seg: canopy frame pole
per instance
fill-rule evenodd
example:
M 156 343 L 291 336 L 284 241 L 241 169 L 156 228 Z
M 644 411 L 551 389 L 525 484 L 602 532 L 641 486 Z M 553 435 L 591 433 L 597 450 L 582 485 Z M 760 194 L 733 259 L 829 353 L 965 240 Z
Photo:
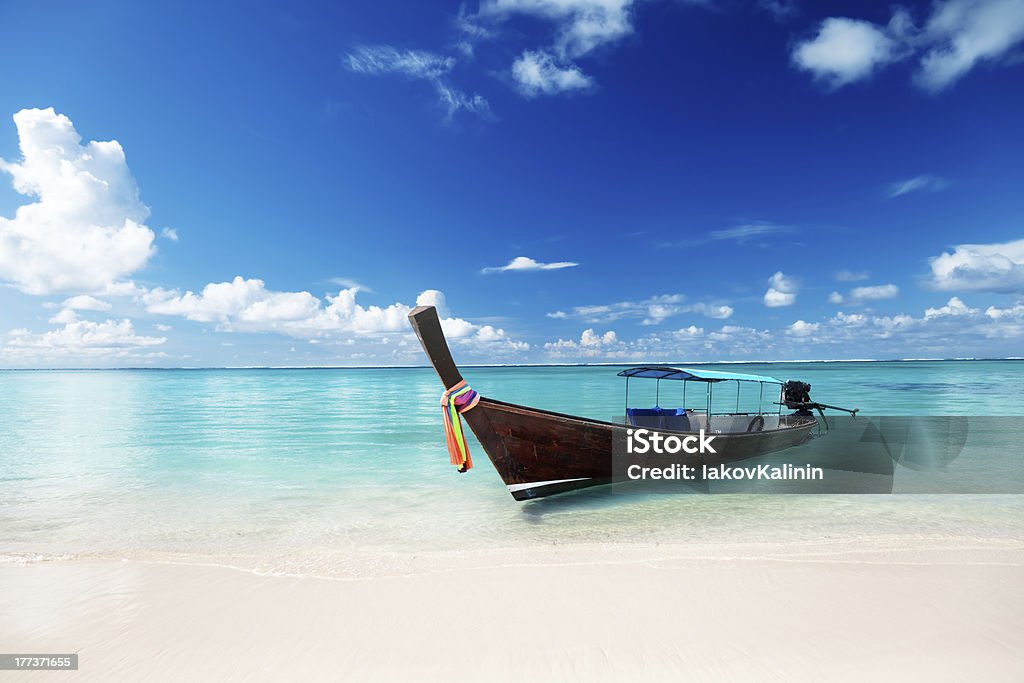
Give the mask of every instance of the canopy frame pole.
M 760 388 L 759 392 L 758 409 L 758 415 L 762 415 L 762 404 L 763 394 L 764 382 L 759 382 L 759 386 Z
M 736 405 L 735 412 L 739 415 L 740 393 L 740 380 L 736 380 L 737 384 Z
M 661 378 L 656 379 L 656 398 L 655 407 L 660 407 L 660 384 Z
M 628 417 L 628 408 L 629 402 L 628 398 L 629 392 L 629 377 L 627 374 L 626 379 L 625 402 L 625 415 L 627 423 L 629 422 Z
M 686 392 L 687 384 L 688 380 L 684 379 L 683 382 L 683 393 L 682 406 L 685 412 L 686 406 Z

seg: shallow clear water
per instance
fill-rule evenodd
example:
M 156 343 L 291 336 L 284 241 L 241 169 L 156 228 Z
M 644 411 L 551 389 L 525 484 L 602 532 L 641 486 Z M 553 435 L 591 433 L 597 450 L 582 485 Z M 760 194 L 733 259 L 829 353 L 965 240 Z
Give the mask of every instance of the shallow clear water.
M 348 369 L 342 370 L 0 371 L 0 558 L 10 561 L 65 557 L 248 557 L 270 569 L 304 571 L 337 567 L 385 552 L 408 553 L 583 542 L 679 542 L 696 543 L 820 539 L 835 535 L 955 534 L 976 537 L 1022 537 L 1024 521 L 1020 496 L 610 496 L 586 492 L 522 504 L 513 501 L 476 442 L 471 442 L 478 467 L 462 476 L 447 462 L 439 411 L 440 383 L 429 369 Z M 945 361 L 941 362 L 779 364 L 741 366 L 741 371 L 809 381 L 814 399 L 887 415 L 1024 415 L 1024 361 Z M 622 413 L 623 381 L 608 367 L 464 368 L 468 381 L 482 393 L 503 400 L 603 419 Z M 630 383 L 631 404 L 653 403 L 653 383 L 635 380 Z M 735 389 L 721 393 L 718 401 L 735 402 Z

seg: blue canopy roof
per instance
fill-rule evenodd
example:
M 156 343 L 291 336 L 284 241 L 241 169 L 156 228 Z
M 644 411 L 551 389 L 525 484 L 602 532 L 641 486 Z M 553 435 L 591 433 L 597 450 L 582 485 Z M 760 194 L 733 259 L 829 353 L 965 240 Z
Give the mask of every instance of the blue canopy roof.
M 636 377 L 673 380 L 686 380 L 710 382 L 729 381 L 744 381 L 783 384 L 782 381 L 773 377 L 742 373 L 727 372 L 723 371 L 657 366 L 642 366 L 620 371 L 617 376 L 630 377 Z

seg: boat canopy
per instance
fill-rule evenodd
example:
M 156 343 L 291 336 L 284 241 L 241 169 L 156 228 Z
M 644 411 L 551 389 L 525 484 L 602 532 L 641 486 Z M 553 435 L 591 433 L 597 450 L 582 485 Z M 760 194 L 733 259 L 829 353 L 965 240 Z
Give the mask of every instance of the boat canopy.
M 784 384 L 781 380 L 767 376 L 711 370 L 657 366 L 641 366 L 624 370 L 616 374 L 625 378 L 635 377 L 672 380 L 714 382 L 727 381 L 744 381 L 779 384 Z

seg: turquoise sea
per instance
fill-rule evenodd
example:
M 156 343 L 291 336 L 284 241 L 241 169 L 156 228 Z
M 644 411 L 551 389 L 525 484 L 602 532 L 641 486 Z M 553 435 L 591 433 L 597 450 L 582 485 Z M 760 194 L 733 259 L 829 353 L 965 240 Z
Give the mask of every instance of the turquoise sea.
M 831 537 L 937 535 L 1024 540 L 1024 497 L 1012 495 L 828 496 L 610 496 L 587 492 L 525 503 L 513 502 L 479 445 L 471 441 L 477 467 L 460 476 L 448 462 L 440 419 L 440 383 L 430 369 L 233 369 L 221 370 L 0 371 L 0 561 L 20 563 L 88 558 L 141 558 L 226 563 L 267 572 L 345 575 L 374 570 L 386 558 L 433 552 L 450 553 L 533 544 L 797 542 Z M 810 382 L 814 400 L 862 409 L 868 415 L 1024 415 L 1024 361 L 909 361 L 899 362 L 787 363 L 719 367 Z M 624 384 L 614 367 L 505 367 L 462 369 L 469 383 L 483 394 L 508 401 L 607 420 L 622 413 Z M 632 381 L 631 404 L 651 403 L 654 385 Z

